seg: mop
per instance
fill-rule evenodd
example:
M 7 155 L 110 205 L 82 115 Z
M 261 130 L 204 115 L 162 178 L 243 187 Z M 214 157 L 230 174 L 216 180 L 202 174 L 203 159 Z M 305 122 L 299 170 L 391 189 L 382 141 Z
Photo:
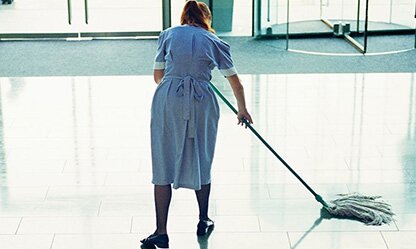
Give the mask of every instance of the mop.
M 380 200 L 381 196 L 368 196 L 357 193 L 339 194 L 339 198 L 333 200 L 329 203 L 324 200 L 322 196 L 316 193 L 292 168 L 284 159 L 277 154 L 277 153 L 249 123 L 243 118 L 243 122 L 254 134 L 273 154 L 309 191 L 315 198 L 315 200 L 322 204 L 324 209 L 331 215 L 338 218 L 344 218 L 356 220 L 364 223 L 367 225 L 379 225 L 388 224 L 393 221 L 393 213 L 390 205 L 382 200 Z M 209 84 L 214 91 L 236 115 L 238 112 L 234 107 L 212 83 Z

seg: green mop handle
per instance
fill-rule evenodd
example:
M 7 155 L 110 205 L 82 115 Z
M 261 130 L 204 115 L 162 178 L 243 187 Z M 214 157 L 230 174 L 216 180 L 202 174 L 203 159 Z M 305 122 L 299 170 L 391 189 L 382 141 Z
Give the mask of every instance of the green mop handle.
M 318 194 L 300 177 L 290 166 L 283 158 L 279 156 L 277 152 L 266 142 L 263 138 L 250 124 L 244 117 L 242 120 L 243 122 L 266 147 L 283 163 L 286 167 L 314 196 L 316 200 L 322 204 L 325 208 L 329 208 L 329 205 L 324 201 L 322 197 Z M 238 114 L 237 110 L 234 107 L 223 95 L 210 81 L 210 86 L 214 91 L 225 103 L 236 115 Z

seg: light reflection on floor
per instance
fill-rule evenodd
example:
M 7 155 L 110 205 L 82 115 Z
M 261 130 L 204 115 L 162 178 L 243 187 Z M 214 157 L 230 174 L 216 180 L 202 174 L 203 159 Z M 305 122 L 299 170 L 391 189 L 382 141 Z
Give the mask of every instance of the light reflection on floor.
M 216 223 L 216 228 L 207 241 L 194 236 L 198 210 L 191 190 L 174 191 L 169 227 L 172 248 L 238 249 L 253 248 L 331 248 L 414 248 L 416 241 L 416 99 L 415 74 L 339 74 L 243 75 L 248 105 L 252 113 L 256 128 L 312 187 L 329 201 L 338 193 L 353 192 L 381 195 L 392 204 L 397 215 L 395 223 L 389 226 L 369 227 L 354 221 L 331 219 L 320 215 L 320 206 L 286 169 L 264 147 L 249 131 L 236 126 L 236 119 L 222 102 L 221 119 L 214 167 L 211 214 Z M 155 87 L 150 76 L 124 77 L 100 77 L 0 78 L 0 244 L 2 249 L 35 248 L 44 249 L 81 248 L 139 248 L 138 239 L 153 231 L 154 226 L 152 192 L 150 181 L 149 118 L 151 97 Z M 232 95 L 225 81 L 215 83 L 230 100 Z

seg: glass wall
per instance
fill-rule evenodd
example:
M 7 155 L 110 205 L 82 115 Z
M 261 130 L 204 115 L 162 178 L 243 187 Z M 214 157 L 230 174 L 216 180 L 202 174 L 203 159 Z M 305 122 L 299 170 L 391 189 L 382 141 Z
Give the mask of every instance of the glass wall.
M 287 8 L 288 0 L 268 0 L 266 1 L 256 1 L 254 8 L 255 8 L 255 36 L 286 35 L 288 7 Z
M 369 30 L 386 29 L 393 29 L 414 28 L 414 18 L 411 17 L 415 15 L 415 0 L 372 0 L 369 5 L 370 9 L 369 16 L 370 23 L 369 24 Z M 382 23 L 376 26 L 374 23 Z
M 89 17 L 88 24 L 86 28 L 88 31 L 101 32 L 127 32 L 140 31 L 144 32 L 151 31 L 157 31 L 162 29 L 162 1 L 148 0 L 123 0 L 119 1 L 105 0 L 88 0 Z
M 20 0 L 8 5 L 0 5 L 0 33 L 44 33 L 67 32 L 71 31 L 68 19 L 68 4 L 66 0 L 46 0 L 42 1 L 32 0 Z
M 29 34 L 38 33 L 49 34 L 93 32 L 157 32 L 163 29 L 162 6 L 163 1 L 145 0 L 122 0 L 118 1 L 102 0 L 46 0 L 42 1 L 28 0 L 19 0 L 7 5 L 0 5 L 0 34 Z
M 369 5 L 368 18 L 369 16 L 368 29 L 371 30 L 393 30 L 414 28 L 414 21 L 413 17 L 415 9 L 415 0 L 370 0 Z M 322 9 L 323 11 L 322 18 L 332 20 L 343 21 L 347 21 L 351 23 L 351 31 L 363 31 L 364 29 L 366 6 L 366 0 L 327 0 L 322 2 Z M 359 25 L 356 24 L 358 20 Z
M 371 52 L 379 52 L 408 49 L 414 47 L 414 39 L 410 41 L 404 36 L 399 36 L 383 46 L 379 35 L 386 31 L 395 31 L 387 35 L 414 34 L 415 22 L 414 16 L 416 0 L 260 0 L 201 0 L 211 7 L 213 15 L 213 26 L 220 36 L 245 36 L 270 37 L 282 39 L 290 38 L 290 49 L 337 53 L 355 53 L 357 48 L 363 48 L 366 44 Z M 102 0 L 46 0 L 42 1 L 28 0 L 17 0 L 9 5 L 0 5 L 0 38 L 18 37 L 27 38 L 32 38 L 34 34 L 40 34 L 34 38 L 53 37 L 51 38 L 117 36 L 157 36 L 160 31 L 170 26 L 178 25 L 181 12 L 186 0 L 122 0 L 118 1 Z M 342 39 L 333 39 L 328 46 L 318 46 L 300 42 L 293 38 L 321 38 L 334 36 Z M 364 37 L 367 3 L 369 3 L 368 10 L 368 40 Z M 282 43 L 288 49 L 288 42 Z M 338 24 L 338 33 L 334 32 Z M 354 44 L 353 48 L 347 44 Z M 12 36 L 17 33 L 21 36 Z M 330 51 L 324 50 L 331 47 Z
M 123 0 L 119 1 L 101 0 L 46 0 L 42 1 L 28 0 L 18 0 L 9 5 L 0 5 L 0 37 L 9 37 L 4 34 L 20 34 L 22 38 L 29 34 L 44 34 L 37 37 L 42 38 L 59 34 L 63 37 L 81 36 L 112 36 L 108 33 L 121 33 L 125 34 L 131 32 L 140 32 L 146 34 L 155 35 L 169 25 L 169 18 L 172 26 L 179 24 L 180 16 L 185 0 Z M 213 26 L 219 35 L 252 36 L 252 1 L 246 0 L 201 0 L 208 4 L 212 10 L 213 16 Z M 130 36 L 135 34 L 126 34 Z
M 338 54 L 353 54 L 359 52 L 363 53 L 368 52 L 376 53 L 407 50 L 414 48 L 415 44 L 415 0 L 293 0 L 255 0 L 255 37 L 270 37 L 282 39 L 287 39 L 287 49 L 312 52 Z M 309 41 L 294 39 L 296 38 L 316 38 Z M 335 38 L 327 40 L 330 36 Z
M 368 29 L 369 35 L 367 39 L 367 52 L 378 52 L 407 50 L 415 47 L 415 40 L 406 38 L 410 35 L 405 35 L 407 30 L 413 29 L 413 33 L 414 35 L 415 23 L 414 15 L 416 10 L 415 7 L 416 0 L 373 0 L 369 2 L 368 21 Z M 392 31 L 389 35 L 389 42 L 386 42 L 383 38 L 387 36 L 382 33 L 386 31 Z M 364 37 L 359 37 L 356 39 L 363 43 Z M 375 36 L 370 34 L 379 34 L 382 36 Z
M 294 1 L 290 1 L 289 10 L 289 16 L 290 28 L 290 33 L 296 34 L 301 33 L 310 33 L 327 32 L 329 28 L 321 21 L 322 17 L 322 12 L 326 6 L 321 1 L 315 0 L 298 0 Z M 288 7 L 288 5 L 285 6 Z
M 322 13 L 321 4 L 320 6 L 321 1 L 317 0 L 257 0 L 257 4 L 260 12 L 258 18 L 262 28 L 260 32 L 263 35 L 272 36 L 285 37 L 287 29 L 290 28 L 289 33 L 294 34 L 316 33 L 322 31 L 328 31 L 328 27 L 320 21 Z M 289 27 L 286 23 L 290 23 Z

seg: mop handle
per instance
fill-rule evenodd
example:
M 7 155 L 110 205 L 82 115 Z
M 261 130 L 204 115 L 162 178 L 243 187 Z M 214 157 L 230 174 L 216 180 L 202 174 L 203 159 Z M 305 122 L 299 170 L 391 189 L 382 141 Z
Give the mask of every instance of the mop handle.
M 272 152 L 274 156 L 278 158 L 283 165 L 306 187 L 314 196 L 316 200 L 322 204 L 325 208 L 329 208 L 329 206 L 323 199 L 323 198 L 314 191 L 289 165 L 265 140 L 250 124 L 244 117 L 242 121 L 267 148 Z M 237 116 L 238 113 L 237 111 L 234 107 L 223 95 L 210 81 L 210 86 L 214 91 L 225 103 Z

